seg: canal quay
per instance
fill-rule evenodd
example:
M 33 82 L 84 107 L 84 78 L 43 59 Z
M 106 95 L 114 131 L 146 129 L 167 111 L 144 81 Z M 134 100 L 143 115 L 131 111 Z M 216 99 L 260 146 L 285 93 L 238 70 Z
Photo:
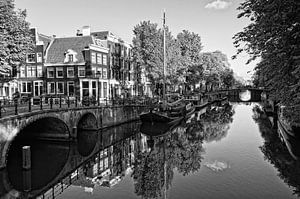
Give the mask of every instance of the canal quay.
M 36 132 L 47 135 L 51 132 L 43 119 L 37 120 L 21 131 L 11 142 L 6 153 L 6 167 L 0 170 L 1 180 L 0 184 L 1 198 L 129 198 L 279 198 L 296 198 L 300 196 L 300 183 L 299 140 L 290 142 L 280 130 L 276 128 L 276 117 L 267 115 L 262 104 L 261 100 L 248 98 L 249 90 L 240 89 L 240 93 L 235 91 L 224 99 L 222 92 L 210 95 L 207 101 L 203 102 L 203 106 L 176 126 L 155 136 L 149 136 L 146 129 L 138 119 L 125 121 L 98 129 L 86 128 L 78 128 L 76 138 L 71 138 L 67 141 L 58 136 L 59 140 L 49 139 L 44 136 L 37 136 Z M 24 163 L 24 146 L 30 146 L 30 163 Z M 53 133 L 64 133 L 64 129 L 58 128 L 52 128 Z M 29 168 L 24 168 L 24 164 L 30 164 Z M 92 107 L 86 107 L 89 111 Z M 53 123 L 58 121 L 47 121 Z

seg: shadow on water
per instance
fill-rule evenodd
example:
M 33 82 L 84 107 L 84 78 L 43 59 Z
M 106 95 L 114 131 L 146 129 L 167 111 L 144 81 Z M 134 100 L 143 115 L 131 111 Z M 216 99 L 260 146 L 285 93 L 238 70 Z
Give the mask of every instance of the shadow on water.
M 287 143 L 287 140 L 283 138 L 282 132 L 280 132 L 280 129 L 273 128 L 272 124 L 267 116 L 260 108 L 261 107 L 256 106 L 253 110 L 254 114 L 253 119 L 258 124 L 261 135 L 264 140 L 264 144 L 260 148 L 264 155 L 265 159 L 269 161 L 276 168 L 278 172 L 278 176 L 287 184 L 291 187 L 293 187 L 293 193 L 300 197 L 300 163 L 299 156 L 297 159 L 292 153 L 291 155 L 291 150 L 299 150 L 300 144 L 300 140 L 293 140 L 293 143 Z

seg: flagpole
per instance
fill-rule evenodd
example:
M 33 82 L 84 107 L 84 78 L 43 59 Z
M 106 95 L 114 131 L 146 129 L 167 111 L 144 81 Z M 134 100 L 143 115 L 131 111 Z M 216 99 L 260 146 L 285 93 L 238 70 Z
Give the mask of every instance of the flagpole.
M 165 79 L 166 71 L 165 72 L 166 65 L 166 43 L 165 39 L 166 41 L 165 34 L 165 9 L 163 12 L 163 101 L 166 101 L 166 77 Z

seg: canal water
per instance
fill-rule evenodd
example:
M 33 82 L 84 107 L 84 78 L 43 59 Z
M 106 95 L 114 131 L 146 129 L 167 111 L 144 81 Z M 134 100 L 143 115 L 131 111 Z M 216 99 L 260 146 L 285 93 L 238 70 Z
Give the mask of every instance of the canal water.
M 285 143 L 274 129 L 268 117 L 262 113 L 257 103 L 234 103 L 230 102 L 211 106 L 193 115 L 178 126 L 160 136 L 150 137 L 140 131 L 140 123 L 131 123 L 98 132 L 89 131 L 85 132 L 78 132 L 79 137 L 77 143 L 66 143 L 18 139 L 13 142 L 8 154 L 7 169 L 0 171 L 1 178 L 0 193 L 3 198 L 25 198 L 29 197 L 48 198 L 123 198 L 168 198 L 173 199 L 192 198 L 250 198 L 300 198 L 300 161 L 291 155 Z M 21 148 L 25 145 L 30 145 L 32 151 L 31 156 L 32 164 L 30 170 L 23 170 Z

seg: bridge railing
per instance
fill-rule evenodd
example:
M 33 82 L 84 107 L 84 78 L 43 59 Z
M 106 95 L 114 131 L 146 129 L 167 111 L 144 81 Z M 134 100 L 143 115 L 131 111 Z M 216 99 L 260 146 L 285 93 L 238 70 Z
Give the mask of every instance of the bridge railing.
M 151 104 L 151 100 L 147 98 L 141 98 L 137 97 L 131 98 L 113 98 L 109 99 L 109 98 L 102 99 L 98 98 L 99 99 L 93 98 L 84 98 L 83 100 L 79 100 L 79 98 L 75 97 L 62 97 L 54 98 L 37 97 L 32 98 L 9 100 L 0 100 L 0 118 L 27 113 L 38 111 L 55 110 L 82 107 L 100 107 L 98 106 L 104 107 L 108 106 L 143 105 L 147 105 Z

